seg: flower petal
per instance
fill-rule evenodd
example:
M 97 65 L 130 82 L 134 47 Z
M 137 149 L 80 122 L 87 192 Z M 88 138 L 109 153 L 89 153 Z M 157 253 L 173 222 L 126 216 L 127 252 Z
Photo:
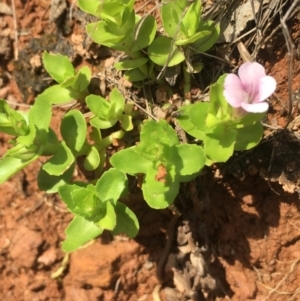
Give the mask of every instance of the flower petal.
M 246 62 L 240 66 L 238 73 L 239 76 L 243 86 L 246 92 L 248 93 L 250 102 L 251 102 L 257 98 L 259 91 L 259 86 L 261 78 L 265 77 L 266 75 L 264 67 L 258 63 L 254 62 Z
M 244 102 L 241 105 L 242 108 L 246 111 L 252 113 L 262 113 L 267 111 L 269 106 L 270 105 L 266 102 L 263 102 L 251 104 Z
M 257 100 L 254 101 L 256 102 L 261 102 L 263 101 L 273 94 L 276 88 L 276 81 L 273 77 L 269 76 L 264 76 L 266 77 L 261 78 L 259 86 L 259 92 Z
M 241 104 L 244 100 L 245 94 L 242 84 L 238 76 L 234 74 L 228 74 L 225 79 L 224 84 L 224 91 L 223 93 L 226 100 L 231 106 L 236 108 L 241 106 Z

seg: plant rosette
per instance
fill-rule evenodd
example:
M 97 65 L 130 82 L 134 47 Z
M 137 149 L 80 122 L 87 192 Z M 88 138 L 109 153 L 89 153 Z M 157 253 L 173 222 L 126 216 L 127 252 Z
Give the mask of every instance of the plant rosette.
M 65 184 L 59 187 L 59 193 L 61 198 L 66 204 L 68 208 L 75 216 L 66 230 L 66 238 L 62 244 L 62 249 L 66 252 L 71 252 L 77 249 L 84 244 L 100 235 L 105 229 L 111 231 L 114 235 L 123 234 L 133 237 L 138 233 L 139 225 L 138 221 L 134 213 L 125 205 L 117 200 L 121 197 L 127 195 L 127 179 L 125 173 L 112 168 L 102 175 L 95 185 L 84 183 Z
M 50 54 L 45 51 L 42 58 L 44 66 L 46 70 L 49 74 L 58 84 L 52 86 L 48 88 L 36 98 L 46 99 L 52 104 L 60 104 L 68 102 L 74 99 L 79 100 L 83 100 L 88 94 L 87 88 L 90 82 L 91 76 L 91 69 L 87 66 L 83 66 L 76 72 L 74 67 L 70 61 L 69 58 L 60 54 Z
M 191 144 L 180 144 L 176 133 L 172 127 L 164 120 L 157 121 L 149 120 L 144 123 L 141 131 L 139 144 L 120 151 L 114 154 L 110 160 L 112 166 L 121 171 L 130 175 L 144 174 L 142 189 L 144 198 L 150 207 L 158 209 L 166 208 L 174 201 L 179 191 L 180 182 L 186 182 L 196 177 L 204 166 L 205 162 L 205 156 L 202 147 Z
M 168 36 L 158 36 L 148 48 L 148 53 L 151 60 L 157 65 L 171 67 L 179 64 L 188 59 L 192 69 L 197 70 L 196 66 L 193 68 L 192 60 L 184 55 L 185 51 L 189 48 L 191 54 L 204 52 L 210 49 L 216 42 L 220 33 L 219 26 L 212 21 L 205 21 L 201 20 L 201 0 L 196 0 L 191 4 L 186 0 L 175 0 L 164 4 L 161 8 L 161 17 L 164 30 Z
M 156 19 L 150 15 L 142 17 L 136 15 L 133 7 L 134 1 L 111 0 L 101 3 L 97 0 L 89 1 L 79 0 L 77 5 L 84 11 L 101 19 L 100 21 L 94 22 L 87 25 L 87 32 L 94 42 L 114 49 L 123 51 L 127 55 L 127 59 L 115 64 L 116 69 L 124 71 L 124 75 L 126 79 L 132 82 L 138 82 L 147 79 L 155 79 L 155 73 L 153 69 L 153 65 L 141 50 L 148 47 L 154 39 L 157 31 Z
M 247 63 L 242 64 L 238 72 L 238 76 L 234 74 L 225 74 L 219 78 L 217 82 L 211 86 L 210 93 L 210 101 L 197 103 L 186 106 L 179 110 L 183 112 L 178 116 L 178 122 L 185 131 L 192 136 L 202 141 L 204 145 L 204 151 L 207 157 L 206 165 L 210 165 L 215 162 L 226 162 L 232 155 L 235 150 L 239 151 L 251 149 L 259 143 L 263 134 L 263 127 L 260 122 L 266 114 L 269 105 L 265 100 L 276 90 L 276 82 L 274 78 L 266 75 L 264 68 L 259 63 Z
M 126 59 L 115 63 L 115 68 L 124 71 L 125 78 L 138 86 L 138 82 L 148 79 L 152 80 L 156 80 L 157 76 L 157 66 L 161 67 L 165 66 L 170 67 L 180 64 L 187 59 L 185 53 L 189 47 L 189 54 L 201 53 L 209 50 L 217 41 L 220 31 L 219 26 L 212 21 L 207 21 L 201 20 L 201 0 L 196 0 L 191 4 L 186 0 L 177 0 L 164 3 L 161 8 L 161 17 L 165 33 L 157 36 L 157 24 L 155 18 L 149 14 L 141 17 L 135 13 L 133 6 L 135 2 L 134 0 L 108 0 L 104 2 L 100 2 L 96 0 L 87 1 L 83 0 L 79 0 L 78 5 L 84 11 L 101 19 L 100 21 L 94 22 L 87 25 L 87 32 L 93 41 L 97 43 L 114 49 L 123 51 L 127 55 Z M 189 62 L 189 72 L 199 72 L 201 64 L 197 62 L 194 67 L 192 63 L 192 58 L 188 58 Z

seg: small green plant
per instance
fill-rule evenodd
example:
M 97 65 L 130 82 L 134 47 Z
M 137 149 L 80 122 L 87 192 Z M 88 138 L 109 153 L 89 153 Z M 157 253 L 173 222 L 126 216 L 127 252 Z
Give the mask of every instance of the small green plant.
M 211 48 L 217 40 L 219 35 L 219 27 L 212 21 L 205 21 L 201 20 L 201 0 L 195 0 L 190 6 L 188 0 L 178 0 L 167 2 L 161 7 L 161 14 L 163 27 L 166 34 L 157 36 L 157 26 L 155 18 L 150 15 L 141 17 L 134 12 L 133 5 L 135 1 L 109 0 L 100 3 L 96 0 L 89 1 L 79 0 L 78 4 L 81 9 L 101 19 L 100 21 L 92 23 L 87 26 L 87 32 L 95 42 L 108 47 L 122 51 L 127 55 L 127 59 L 116 63 L 115 68 L 125 71 L 124 75 L 130 82 L 139 82 L 145 80 L 156 80 L 160 67 L 170 67 L 181 64 L 186 59 L 189 65 L 183 67 L 190 73 L 200 71 L 202 65 L 198 63 L 192 63 L 193 54 L 204 52 Z M 188 90 L 190 86 L 188 85 L 186 89 Z M 185 80 L 189 81 L 189 77 Z
M 186 182 L 191 180 L 196 177 L 205 164 L 205 156 L 202 147 L 190 144 L 180 144 L 176 133 L 172 127 L 164 120 L 157 122 L 150 120 L 143 125 L 140 135 L 140 143 L 136 146 L 131 147 L 114 154 L 111 158 L 111 164 L 119 170 L 131 175 L 144 174 L 144 180 L 142 185 L 142 189 L 144 197 L 149 206 L 153 208 L 160 209 L 164 208 L 172 204 L 179 191 L 180 182 Z
M 133 104 L 131 103 L 125 104 L 125 99 L 115 87 L 110 94 L 110 100 L 109 102 L 105 99 L 97 95 L 90 94 L 90 95 L 86 97 L 86 103 L 91 112 L 95 115 L 90 121 L 91 125 L 97 128 L 101 129 L 105 129 L 109 128 L 113 126 L 119 121 L 121 126 L 125 131 L 129 131 L 133 129 L 132 118 L 131 114 L 132 112 Z
M 0 116 L 0 125 L 1 131 L 9 134 L 15 136 L 14 140 L 8 142 L 13 146 L 4 155 L 0 161 L 0 183 L 4 182 L 17 172 L 23 169 L 29 164 L 37 159 L 42 155 L 50 155 L 54 153 L 58 143 L 55 133 L 49 128 L 51 117 L 51 104 L 46 100 L 37 99 L 34 105 L 26 116 L 22 116 L 19 112 L 12 110 L 5 101 L 1 99 L 0 104 L 1 109 Z
M 76 72 L 73 66 L 67 57 L 63 56 L 59 54 L 50 54 L 45 51 L 43 55 L 43 62 L 45 68 L 49 74 L 58 84 L 52 86 L 39 95 L 38 98 L 42 98 L 47 100 L 52 104 L 60 104 L 68 102 L 74 99 L 79 100 L 83 100 L 88 94 L 87 88 L 90 82 L 91 76 L 91 72 L 90 67 L 84 66 Z
M 265 115 L 269 105 L 264 101 L 275 91 L 276 83 L 272 77 L 266 76 L 264 68 L 257 63 L 245 63 L 240 67 L 238 75 L 224 74 L 211 86 L 209 102 L 198 102 L 184 106 L 178 110 L 177 121 L 183 130 L 196 139 L 180 143 L 176 130 L 165 120 L 146 120 L 141 124 L 134 121 L 133 103 L 127 102 L 118 89 L 113 88 L 108 99 L 89 93 L 91 70 L 85 66 L 76 71 L 68 58 L 61 55 L 44 52 L 43 63 L 50 76 L 57 82 L 37 97 L 29 112 L 20 113 L 10 108 L 4 100 L 0 99 L 0 130 L 14 137 L 10 142 L 11 147 L 0 160 L 0 184 L 41 156 L 47 157 L 39 172 L 37 180 L 40 189 L 49 193 L 58 193 L 74 217 L 66 230 L 66 238 L 62 245 L 63 251 L 72 252 L 107 229 L 114 234 L 124 233 L 133 238 L 138 233 L 139 225 L 136 216 L 122 201 L 128 195 L 128 184 L 127 175 L 143 177 L 142 190 L 145 200 L 151 208 L 162 209 L 173 203 L 179 191 L 180 183 L 189 181 L 197 177 L 205 165 L 227 161 L 235 151 L 247 150 L 258 144 L 263 134 L 263 128 L 260 121 Z M 201 0 L 192 1 L 178 0 L 162 3 L 161 10 L 163 33 L 158 34 L 155 17 L 148 15 L 141 17 L 134 13 L 134 0 L 78 1 L 80 8 L 102 20 L 87 25 L 87 31 L 95 42 L 122 51 L 127 55 L 127 59 L 116 63 L 115 68 L 122 70 L 130 81 L 156 80 L 161 69 L 181 65 L 186 82 L 184 93 L 189 91 L 190 73 L 200 71 L 201 65 L 193 64 L 192 55 L 206 51 L 213 46 L 219 34 L 219 27 L 211 21 L 201 21 Z M 80 101 L 82 107 L 89 109 L 89 118 L 78 109 L 71 109 L 63 116 L 60 126 L 60 138 L 51 128 L 52 106 L 74 100 Z M 88 182 L 77 182 L 73 176 L 79 158 L 83 158 L 83 166 L 86 171 L 94 171 L 95 177 Z M 117 139 L 123 139 L 126 132 L 130 138 L 123 141 L 124 149 L 117 149 L 110 159 L 106 158 L 106 149 Z M 104 129 L 107 136 L 103 137 Z
M 122 203 L 118 201 L 121 196 L 126 196 L 127 192 L 127 179 L 125 174 L 115 169 L 111 168 L 102 175 L 95 185 L 84 183 L 65 184 L 59 187 L 59 194 L 66 204 L 68 208 L 75 216 L 67 229 L 66 233 L 67 237 L 62 246 L 67 253 L 75 250 L 88 241 L 100 235 L 104 229 L 109 230 L 115 235 L 125 233 L 130 237 L 136 236 L 139 228 L 137 219 L 134 213 Z
M 150 59 L 158 65 L 170 67 L 178 64 L 188 59 L 188 60 L 192 67 L 191 59 L 193 54 L 207 51 L 214 45 L 218 38 L 219 34 L 219 27 L 214 22 L 201 20 L 201 1 L 197 0 L 188 6 L 188 1 L 175 0 L 175 1 L 166 2 L 161 8 L 161 14 L 164 31 L 166 32 L 167 36 L 158 36 L 149 47 L 148 52 Z M 189 48 L 190 52 L 186 52 Z M 187 53 L 189 53 L 189 57 L 187 57 Z
M 241 80 L 234 74 L 225 75 L 221 76 L 217 82 L 210 87 L 210 102 L 198 103 L 183 107 L 179 110 L 183 113 L 178 118 L 178 122 L 184 130 L 192 136 L 204 142 L 204 150 L 207 157 L 207 164 L 209 165 L 215 162 L 226 162 L 232 155 L 235 150 L 239 151 L 251 149 L 259 143 L 263 134 L 263 127 L 260 121 L 263 119 L 268 109 L 268 104 L 263 101 L 275 91 L 276 85 L 274 78 L 265 75 L 265 70 L 259 63 L 245 63 L 240 68 L 239 73 Z

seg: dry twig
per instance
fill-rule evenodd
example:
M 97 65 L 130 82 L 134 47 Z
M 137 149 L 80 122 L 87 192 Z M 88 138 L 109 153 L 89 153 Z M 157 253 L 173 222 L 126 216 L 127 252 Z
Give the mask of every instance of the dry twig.
M 15 5 L 15 1 L 13 0 L 11 2 L 13 18 L 14 32 L 14 38 L 15 42 L 14 45 L 14 58 L 17 62 L 18 58 L 19 51 L 18 49 L 19 45 L 18 44 L 18 36 L 17 23 L 16 14 Z

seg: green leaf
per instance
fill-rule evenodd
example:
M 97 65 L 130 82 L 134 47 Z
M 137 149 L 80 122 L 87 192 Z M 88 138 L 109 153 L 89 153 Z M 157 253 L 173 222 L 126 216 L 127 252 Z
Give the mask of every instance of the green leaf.
M 187 37 L 192 37 L 196 32 L 197 28 L 198 28 L 201 16 L 201 1 L 199 0 L 194 0 L 192 4 L 189 7 L 183 18 L 181 23 L 186 30 L 187 32 Z
M 208 36 L 212 33 L 209 31 L 201 31 L 196 33 L 190 37 L 187 38 L 183 37 L 182 36 L 177 39 L 176 38 L 175 45 L 181 46 L 179 45 L 185 45 L 190 44 L 200 39 L 204 39 L 203 38 Z
M 99 15 L 102 19 L 107 21 L 108 20 L 120 26 L 122 26 L 122 17 L 125 12 L 126 9 L 128 9 L 121 1 L 115 0 L 106 1 L 108 0 L 102 2 L 102 4 L 98 9 Z
M 34 124 L 30 123 L 29 125 L 29 129 L 30 129 L 28 134 L 23 136 L 18 136 L 16 139 L 17 143 L 27 147 L 32 147 L 30 146 L 34 145 L 41 147 L 42 146 L 38 138 L 37 140 L 37 130 Z M 42 141 L 41 140 L 42 144 L 44 143 L 43 139 Z
M 166 156 L 166 152 L 168 152 L 168 146 L 179 144 L 179 140 L 175 131 L 165 120 L 161 120 L 157 122 L 152 120 L 147 120 L 141 130 L 140 137 L 141 142 L 136 146 L 136 152 L 150 161 L 157 162 L 161 160 Z
M 91 76 L 91 69 L 87 66 L 82 66 L 84 67 L 80 68 L 76 75 L 67 79 L 61 83 L 61 87 L 65 88 L 69 88 L 70 87 L 74 90 L 76 91 L 83 92 L 88 86 L 90 82 Z
M 144 179 L 142 187 L 143 195 L 147 203 L 151 208 L 158 209 L 163 209 L 167 207 L 174 202 L 175 199 L 179 192 L 179 182 L 175 180 L 174 175 L 171 174 L 169 170 L 168 170 L 165 178 L 160 181 L 156 180 L 156 179 L 159 174 L 159 169 L 155 170 L 156 169 L 149 169 Z
M 266 116 L 266 112 L 262 113 L 249 113 L 245 114 L 242 118 L 239 118 L 237 126 L 240 127 L 245 127 L 257 124 L 258 123 Z
M 152 162 L 144 157 L 135 152 L 135 150 L 136 146 L 132 146 L 134 147 L 127 148 L 113 154 L 113 155 L 110 159 L 110 164 L 111 162 L 112 166 L 119 170 L 123 172 L 131 175 L 135 175 L 139 173 L 147 173 L 147 171 L 152 164 Z
M 176 133 L 174 129 L 169 125 L 167 121 L 163 120 L 156 121 L 152 120 L 147 120 L 144 124 L 141 131 L 140 138 L 141 141 L 146 141 L 147 143 L 162 144 L 170 146 L 177 144 L 179 144 L 179 141 Z
M 124 76 L 124 78 L 131 82 L 139 82 L 148 78 L 149 78 L 149 76 L 145 74 L 139 69 L 132 69 L 134 70 L 129 70 L 125 71 Z
M 75 71 L 73 66 L 69 59 L 67 57 L 60 54 L 49 54 L 48 52 L 44 51 L 43 56 L 43 60 L 44 66 L 46 70 L 53 79 L 59 83 L 61 83 L 70 77 L 74 76 L 75 75 Z
M 52 114 L 52 107 L 50 102 L 44 99 L 38 98 L 35 101 L 34 105 L 30 109 L 28 118 L 30 123 L 34 124 L 36 128 L 40 130 L 45 130 L 43 131 L 48 132 L 51 120 Z
M 237 136 L 237 130 L 229 127 L 225 124 L 219 124 L 212 128 L 210 132 L 206 133 L 206 137 L 204 143 L 204 149 L 205 153 L 208 157 L 210 159 L 215 162 L 225 162 L 232 156 Z
M 123 96 L 117 88 L 114 88 L 111 92 L 109 97 L 110 99 L 111 106 L 115 105 L 114 107 L 113 114 L 111 114 L 113 118 L 119 117 L 122 115 L 124 108 L 125 104 L 125 100 Z
M 176 1 L 170 1 L 162 6 L 161 11 L 161 16 L 164 29 L 168 35 L 170 37 L 176 39 L 176 35 L 180 32 L 179 27 L 182 16 L 182 15 L 184 8 L 180 7 Z
M 211 48 L 217 41 L 219 37 L 220 33 L 220 26 L 212 21 L 202 21 L 202 19 L 197 30 L 199 32 L 206 31 L 210 31 L 210 34 L 201 38 L 197 40 L 192 44 L 191 43 L 190 48 L 197 52 L 205 52 Z
M 114 67 L 119 70 L 131 70 L 137 68 L 138 68 L 143 65 L 147 63 L 148 62 L 148 58 L 137 58 L 139 59 L 134 59 L 121 61 L 114 64 Z
M 107 25 L 108 24 L 104 21 L 97 21 L 99 22 L 89 23 L 86 27 L 87 32 L 91 39 L 98 44 L 103 45 L 116 49 L 123 50 L 118 48 L 114 47 L 119 43 L 125 38 L 123 34 L 119 32 L 112 32 L 113 28 Z
M 158 194 L 163 194 L 167 192 L 175 179 L 175 168 L 173 165 L 172 167 L 161 161 L 155 164 L 149 169 L 148 170 L 144 179 L 143 187 L 145 185 L 152 188 L 150 189 Z
M 176 3 L 182 10 L 183 12 L 184 10 L 188 5 L 190 1 L 188 0 L 173 0 L 172 2 Z M 168 0 L 167 0 L 162 2 L 166 2 L 167 4 Z
M 45 163 L 42 167 L 42 169 L 50 175 L 56 176 L 60 176 L 68 170 L 74 161 L 75 159 L 73 155 L 71 150 L 66 145 L 65 141 L 62 141 L 56 152 L 54 156 Z
M 93 126 L 92 131 L 90 134 L 90 139 L 94 141 L 96 144 L 100 144 L 102 140 L 102 137 L 101 132 L 98 128 L 94 128 Z
M 154 16 L 149 15 L 140 19 L 140 20 L 136 25 L 134 31 L 135 44 L 131 51 L 137 51 L 147 47 L 152 43 L 155 37 L 157 29 L 156 22 Z
M 224 88 L 224 82 L 226 75 L 225 73 L 224 75 L 219 78 L 217 82 L 212 85 L 211 84 L 210 93 L 210 104 L 208 110 L 208 116 L 206 120 L 206 126 L 209 128 L 215 126 L 216 123 L 232 116 L 232 112 L 233 108 L 229 105 L 225 98 L 223 94 Z
M 87 218 L 87 217 L 91 216 L 95 213 L 95 209 L 96 209 L 94 196 L 95 192 L 95 189 L 93 185 L 88 185 L 84 182 L 76 182 L 76 184 L 66 184 L 59 187 L 58 190 L 60 196 L 63 201 L 67 206 L 67 207 L 73 214 L 82 216 Z
M 191 115 L 194 110 L 194 106 L 198 106 L 198 102 L 194 104 L 188 105 L 181 107 L 178 111 L 179 114 L 177 118 L 177 121 L 181 128 L 190 135 L 200 140 L 204 140 L 205 138 L 205 133 L 203 130 L 199 130 L 192 121 L 191 119 Z M 203 110 L 198 108 L 195 110 L 195 114 L 199 114 L 199 116 L 197 116 L 197 122 L 203 120 L 201 119 L 206 118 L 206 114 L 207 108 L 204 106 L 208 107 L 209 103 L 202 103 L 207 105 L 204 105 Z
M 113 126 L 117 123 L 118 120 L 116 119 L 105 121 L 107 120 L 103 120 L 96 116 L 96 117 L 91 118 L 90 121 L 89 121 L 92 126 L 96 128 L 105 129 L 109 128 Z
M 125 174 L 125 173 L 114 168 L 111 168 L 103 174 L 96 184 L 96 189 L 102 202 L 107 201 L 111 201 L 115 204 L 122 194 L 126 193 L 127 191 L 127 178 Z
M 61 122 L 60 130 L 63 138 L 67 146 L 72 152 L 75 155 L 80 152 L 84 145 L 86 140 L 87 131 L 87 127 L 85 119 L 81 112 L 78 110 L 72 110 L 65 114 Z
M 99 17 L 98 8 L 100 4 L 100 1 L 98 0 L 77 0 L 77 3 L 80 9 L 85 12 L 95 16 L 98 17 Z
M 24 146 L 21 144 L 17 144 L 17 145 L 7 151 L 4 156 L 9 156 L 20 159 L 23 161 L 28 161 L 30 160 L 38 154 L 40 154 L 40 151 L 38 146 L 34 145 Z
M 51 103 L 52 104 L 62 104 L 70 101 L 75 99 L 79 99 L 83 96 L 80 92 L 76 91 L 71 88 L 64 88 L 59 85 L 53 85 L 47 89 L 37 97 L 36 101 L 41 99 L 41 100 L 46 102 L 47 101 Z
M 134 31 L 134 27 L 136 22 L 136 15 L 134 9 L 126 5 L 127 6 L 124 11 L 123 11 L 121 24 L 120 29 L 125 37 L 126 37 L 126 42 L 129 41 L 131 41 L 132 35 L 128 35 L 129 31 L 130 33 Z M 128 44 L 129 46 L 129 43 Z
M 66 234 L 66 238 L 62 243 L 62 250 L 65 252 L 71 252 L 75 251 L 89 241 L 95 238 L 100 235 L 103 231 L 103 230 L 92 222 L 87 220 L 84 218 L 76 215 L 67 228 L 65 232 Z
M 67 207 L 72 213 L 76 206 L 74 202 L 71 194 L 73 191 L 81 187 L 75 184 L 69 185 L 71 184 L 66 184 L 64 185 L 60 185 L 62 186 L 58 187 L 58 191 L 59 195 L 62 200 L 67 206 Z
M 121 124 L 122 129 L 124 129 L 126 131 L 131 131 L 133 128 L 132 117 L 130 115 L 124 114 L 120 116 L 119 120 Z
M 84 164 L 83 162 L 84 168 L 88 171 L 92 171 L 96 169 L 99 166 L 100 162 L 100 156 L 98 151 L 96 147 L 92 146 L 91 145 L 90 149 L 87 154 L 84 160 Z
M 201 103 L 196 103 L 192 105 L 188 111 L 189 116 L 191 121 L 195 126 L 199 134 L 201 131 L 201 135 L 200 133 L 197 138 L 201 139 L 199 140 L 205 140 L 206 122 L 207 112 L 210 104 L 207 102 L 203 102 Z
M 110 95 L 110 102 L 99 96 L 90 94 L 86 99 L 86 103 L 89 108 L 96 116 L 90 119 L 90 124 L 99 128 L 104 129 L 112 127 L 118 120 L 119 117 L 121 116 L 124 109 L 125 103 L 124 97 L 122 95 L 118 90 L 119 89 L 114 88 Z
M 75 164 L 72 164 L 70 168 L 63 173 L 62 175 L 58 176 L 53 176 L 49 174 L 41 168 L 38 174 L 38 179 L 37 177 L 38 182 L 38 186 L 40 190 L 45 191 L 48 193 L 54 193 L 58 192 L 58 188 L 63 185 L 64 185 L 70 181 L 74 172 L 75 168 Z
M 7 156 L 1 159 L 0 160 L 0 184 L 2 184 L 5 182 L 12 176 L 23 169 L 32 162 L 39 158 L 39 154 L 36 154 L 27 160 L 10 156 Z
M 148 54 L 151 60 L 158 65 L 161 66 L 167 65 L 169 67 L 179 64 L 185 60 L 185 56 L 184 55 L 175 44 L 174 44 L 172 39 L 164 36 L 158 36 L 148 48 Z
M 28 118 L 29 120 L 31 130 L 32 128 L 33 125 L 35 129 L 30 131 L 30 135 L 21 137 L 17 140 L 21 143 L 27 143 L 25 140 L 28 140 L 28 143 L 35 143 L 35 144 L 40 146 L 45 147 L 48 139 L 49 131 L 50 124 L 52 116 L 52 105 L 47 99 L 37 98 L 34 104 L 30 109 Z
M 260 123 L 256 123 L 256 124 L 242 128 L 238 129 L 236 140 L 236 143 L 234 149 L 238 151 L 247 150 L 248 150 L 256 146 L 260 141 L 263 135 L 263 127 Z
M 80 187 L 76 188 L 71 191 L 71 197 L 73 201 L 74 205 L 73 209 L 69 208 L 74 214 L 82 216 L 89 219 L 90 220 L 94 220 L 94 219 L 97 214 L 97 207 L 100 207 L 101 203 L 97 205 L 98 200 L 95 194 L 96 193 L 95 189 L 93 185 L 89 185 L 86 187 Z
M 29 130 L 27 123 L 24 117 L 18 112 L 10 108 L 6 101 L 2 99 L 0 99 L 0 132 L 2 132 L 7 133 L 7 134 L 16 136 L 20 135 L 24 135 L 28 134 Z
M 172 150 L 174 154 L 171 161 L 176 167 L 176 174 L 179 174 L 181 176 L 192 175 L 198 173 L 204 167 L 206 158 L 202 147 L 196 145 L 190 144 L 181 144 L 173 147 Z
M 116 227 L 117 219 L 114 207 L 111 203 L 111 202 L 108 201 L 104 203 L 105 212 L 103 217 L 102 217 L 96 222 L 98 226 L 99 226 L 103 229 L 109 230 L 111 231 Z
M 44 156 L 51 156 L 55 154 L 60 143 L 54 131 L 50 128 L 49 127 L 49 132 L 48 132 L 46 141 L 42 146 L 42 151 L 41 155 Z
M 130 238 L 132 238 L 136 236 L 139 230 L 139 223 L 137 218 L 133 211 L 130 210 L 127 206 L 120 202 L 116 202 L 118 203 L 115 206 L 115 210 L 117 218 L 117 222 L 116 227 L 112 230 L 113 235 L 125 234 Z
M 106 118 L 107 116 L 111 105 L 107 100 L 100 96 L 91 94 L 90 95 L 86 97 L 86 103 L 89 109 L 98 117 L 104 120 L 108 119 Z

